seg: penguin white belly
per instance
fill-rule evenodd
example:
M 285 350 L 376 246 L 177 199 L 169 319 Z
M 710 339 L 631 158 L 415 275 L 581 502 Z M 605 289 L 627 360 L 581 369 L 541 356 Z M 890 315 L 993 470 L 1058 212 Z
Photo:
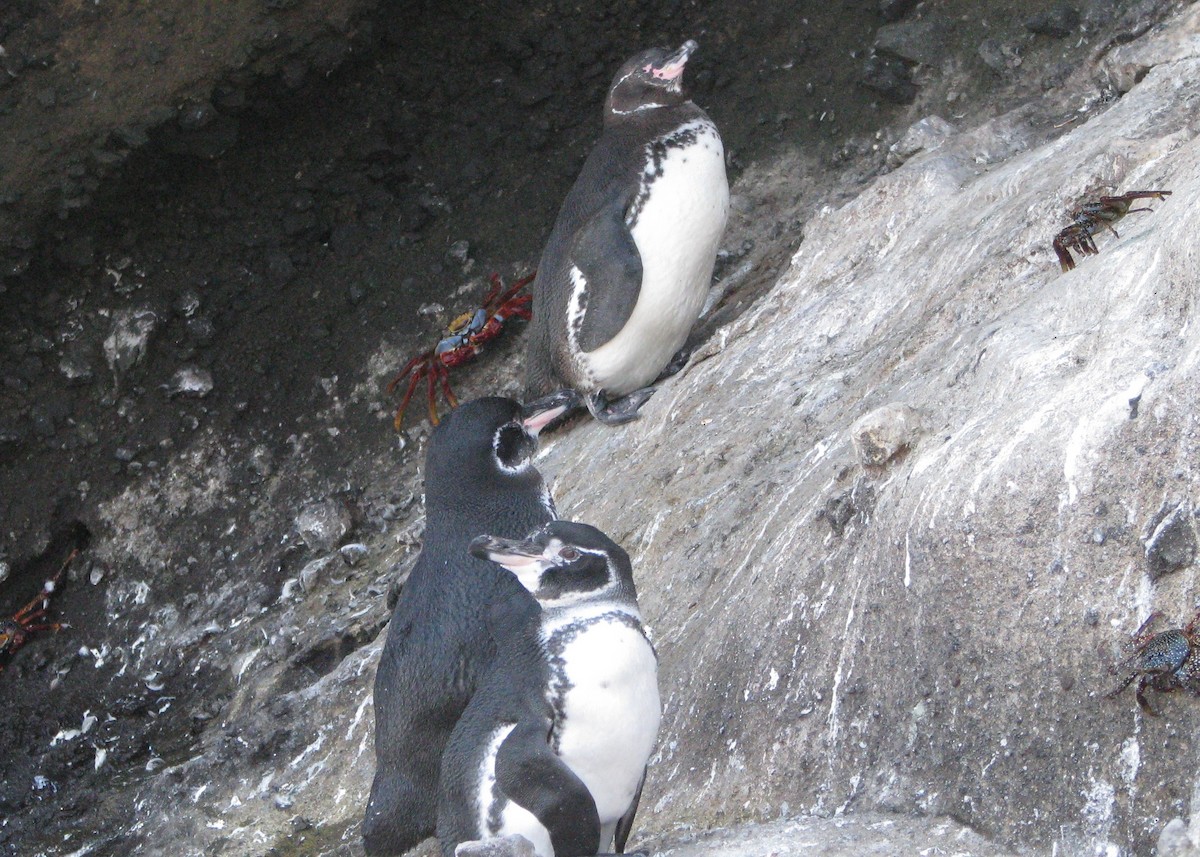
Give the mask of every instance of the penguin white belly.
M 615 824 L 629 809 L 656 741 L 661 713 L 655 652 L 639 627 L 619 619 L 591 623 L 565 643 L 561 653 L 560 715 L 556 723 L 555 743 L 558 755 L 586 785 L 594 799 L 606 840 L 601 842 L 601 849 L 608 849 Z
M 682 347 L 703 306 L 710 284 L 715 257 L 728 217 L 729 195 L 721 138 L 711 122 L 697 120 L 667 135 L 661 159 L 650 158 L 643 176 L 643 186 L 631 214 L 630 229 L 641 259 L 643 274 L 638 300 L 628 322 L 612 340 L 581 356 L 587 371 L 599 388 L 616 397 L 650 385 Z

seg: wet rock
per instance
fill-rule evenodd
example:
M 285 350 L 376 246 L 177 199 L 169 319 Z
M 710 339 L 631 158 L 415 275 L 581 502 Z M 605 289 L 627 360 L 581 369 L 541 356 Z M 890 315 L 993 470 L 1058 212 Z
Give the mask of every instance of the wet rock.
M 304 507 L 294 522 L 295 530 L 310 549 L 315 551 L 328 552 L 334 550 L 351 531 L 353 523 L 351 515 L 345 504 L 333 498 L 329 498 L 313 502 Z
M 1040 12 L 1028 18 L 1023 22 L 1026 29 L 1035 34 L 1044 35 L 1054 38 L 1064 38 L 1072 34 L 1079 26 L 1081 22 L 1080 12 L 1072 4 L 1061 2 L 1048 9 Z
M 460 843 L 455 850 L 455 857 L 533 857 L 536 853 L 532 844 L 529 840 L 518 834 L 506 836 Z
M 850 430 L 854 447 L 862 464 L 872 466 L 882 466 L 901 451 L 909 447 L 917 438 L 921 429 L 921 419 L 917 411 L 903 403 L 890 403 L 868 413 L 855 421 Z
M 103 343 L 103 349 L 106 361 L 117 382 L 145 356 L 151 338 L 157 327 L 158 316 L 148 308 L 142 307 L 116 310 L 113 314 L 111 331 Z
M 1144 536 L 1147 570 L 1152 580 L 1190 566 L 1195 561 L 1197 549 L 1197 537 L 1193 526 L 1190 505 L 1186 503 L 1172 505 L 1165 504 L 1151 521 Z
M 213 376 L 209 370 L 193 366 L 186 366 L 176 370 L 169 382 L 163 387 L 168 397 L 182 396 L 192 398 L 202 398 L 208 395 L 212 390 L 214 385 Z
M 939 116 L 934 115 L 923 118 L 909 127 L 900 139 L 889 147 L 888 163 L 893 166 L 897 166 L 922 151 L 932 151 L 956 133 L 957 129 Z
M 888 101 L 898 104 L 909 104 L 915 99 L 918 89 L 912 78 L 911 70 L 903 61 L 889 55 L 874 54 L 865 61 L 860 81 L 865 87 L 877 93 Z

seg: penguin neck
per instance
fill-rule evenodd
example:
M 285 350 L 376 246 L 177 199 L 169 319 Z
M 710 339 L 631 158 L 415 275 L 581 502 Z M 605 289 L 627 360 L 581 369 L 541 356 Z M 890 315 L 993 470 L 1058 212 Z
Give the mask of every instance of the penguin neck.
M 512 474 L 495 472 L 454 480 L 436 480 L 438 487 L 430 489 L 427 484 L 425 502 L 427 537 L 460 538 L 466 543 L 478 535 L 489 534 L 510 538 L 521 538 L 553 517 L 552 500 L 538 471 L 532 466 Z M 502 522 L 507 524 L 509 532 L 499 532 Z

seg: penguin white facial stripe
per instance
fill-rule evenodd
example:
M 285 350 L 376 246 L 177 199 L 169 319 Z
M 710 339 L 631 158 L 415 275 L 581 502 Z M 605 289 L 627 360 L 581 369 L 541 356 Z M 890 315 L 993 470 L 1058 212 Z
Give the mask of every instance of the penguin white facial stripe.
M 508 449 L 514 437 L 513 432 L 520 432 L 518 443 L 530 437 L 520 423 L 510 423 L 500 427 L 493 437 L 493 457 L 496 464 L 501 471 L 510 475 L 516 475 L 524 473 L 532 467 L 532 454 L 521 457 L 519 465 L 514 466 L 510 464 L 505 460 L 516 454 L 517 450 Z M 531 446 L 536 447 L 535 441 Z

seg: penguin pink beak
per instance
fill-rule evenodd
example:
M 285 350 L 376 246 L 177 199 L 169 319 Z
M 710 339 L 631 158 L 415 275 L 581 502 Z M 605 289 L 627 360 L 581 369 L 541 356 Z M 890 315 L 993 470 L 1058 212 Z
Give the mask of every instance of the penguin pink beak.
M 686 64 L 690 56 L 698 48 L 698 42 L 688 39 L 679 49 L 664 60 L 663 64 L 659 66 L 648 65 L 644 70 L 650 73 L 656 78 L 669 81 L 675 80 L 682 76 Z
M 563 390 L 527 404 L 523 408 L 523 414 L 522 425 L 533 437 L 537 437 L 544 427 L 580 404 L 580 397 L 574 390 Z

